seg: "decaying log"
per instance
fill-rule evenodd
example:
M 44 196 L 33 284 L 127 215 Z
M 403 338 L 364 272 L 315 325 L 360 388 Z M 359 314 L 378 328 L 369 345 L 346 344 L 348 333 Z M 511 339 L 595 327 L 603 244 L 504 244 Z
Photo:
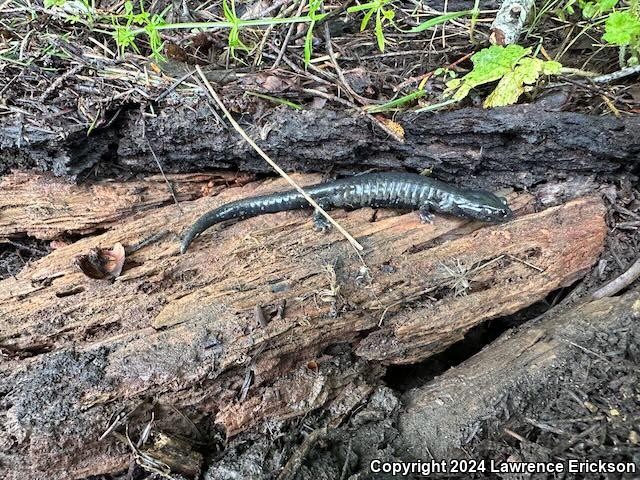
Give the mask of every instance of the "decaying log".
M 552 315 L 537 324 L 517 332 L 510 332 L 459 366 L 451 369 L 425 386 L 412 390 L 405 395 L 406 406 L 399 418 L 400 437 L 396 440 L 410 458 L 423 458 L 428 450 L 436 459 L 466 458 L 461 450 L 485 424 L 488 419 L 504 419 L 526 413 L 539 397 L 553 398 L 553 392 L 570 388 L 570 373 L 575 366 L 576 355 L 586 355 L 594 361 L 608 361 L 601 354 L 592 350 L 595 338 L 624 332 L 637 335 L 640 316 L 640 292 L 634 291 L 621 297 L 609 298 L 589 303 L 560 315 Z
M 347 112 L 278 108 L 261 117 L 257 126 L 250 117 L 241 122 L 253 139 L 287 172 L 351 172 L 372 169 L 430 169 L 441 179 L 467 185 L 527 187 L 535 183 L 577 173 L 612 174 L 637 171 L 640 146 L 640 119 L 636 117 L 601 117 L 569 112 L 548 112 L 538 105 L 522 105 L 487 110 L 470 108 L 447 112 L 399 115 L 396 119 L 405 131 L 405 143 L 399 143 L 372 127 L 367 118 Z M 172 172 L 195 172 L 215 168 L 226 168 L 273 173 L 270 168 L 235 132 L 216 121 L 205 99 L 188 96 L 172 103 L 168 99 L 158 106 L 159 115 L 141 120 L 138 109 L 123 112 L 120 121 L 109 129 L 92 133 L 93 142 L 78 148 L 76 135 L 69 135 L 65 141 L 56 136 L 48 137 L 37 131 L 20 151 L 11 143 L 15 138 L 15 129 L 0 128 L 0 171 L 18 165 L 30 165 L 55 171 L 59 175 L 76 176 L 90 168 L 102 157 L 90 147 L 100 150 L 106 145 L 112 154 L 109 161 L 101 160 L 101 170 L 116 175 L 123 169 L 143 173 L 157 173 L 157 166 L 148 148 L 150 142 L 166 170 Z
M 223 190 L 218 196 L 182 203 L 183 213 L 172 204 L 113 227 L 110 231 L 60 248 L 14 277 L 0 282 L 0 347 L 5 359 L 0 366 L 0 439 L 0 460 L 16 478 L 36 478 L 46 471 L 47 478 L 67 478 L 120 470 L 131 458 L 129 446 L 109 434 L 98 440 L 109 428 L 121 436 L 127 424 L 132 435 L 148 424 L 151 410 L 155 412 L 154 429 L 159 433 L 182 436 L 193 434 L 194 423 L 209 431 L 214 423 L 229 436 L 270 418 L 290 418 L 327 404 L 336 408 L 336 418 L 368 393 L 383 373 L 382 365 L 420 361 L 460 339 L 469 328 L 488 319 L 513 312 L 544 298 L 550 291 L 571 284 L 593 265 L 602 249 L 606 230 L 603 204 L 598 197 L 585 197 L 534 214 L 532 196 L 510 194 L 509 199 L 519 218 L 502 225 L 486 225 L 438 215 L 434 225 L 421 225 L 417 214 L 361 209 L 353 212 L 333 211 L 334 216 L 365 248 L 361 259 L 335 230 L 323 236 L 312 229 L 309 213 L 287 212 L 254 218 L 208 231 L 196 240 L 186 255 L 178 255 L 178 234 L 201 213 L 230 200 L 284 188 L 283 181 L 269 181 Z M 74 257 L 95 247 L 134 243 L 163 228 L 174 232 L 128 256 L 122 275 L 112 282 L 90 280 L 72 266 Z M 256 305 L 261 306 L 269 323 L 261 327 L 255 316 Z M 318 176 L 297 176 L 302 185 L 316 182 Z M 276 313 L 285 302 L 284 315 Z
M 147 210 L 174 202 L 170 189 L 161 175 L 150 176 L 140 180 L 117 182 L 98 182 L 75 185 L 48 174 L 18 172 L 0 178 L 0 239 L 16 236 L 27 235 L 44 240 L 54 239 L 64 234 L 85 234 L 110 227 L 124 218 L 133 216 Z M 192 200 L 207 194 L 213 194 L 232 183 L 246 183 L 250 177 L 237 175 L 227 172 L 206 174 L 174 174 L 167 177 L 178 202 Z

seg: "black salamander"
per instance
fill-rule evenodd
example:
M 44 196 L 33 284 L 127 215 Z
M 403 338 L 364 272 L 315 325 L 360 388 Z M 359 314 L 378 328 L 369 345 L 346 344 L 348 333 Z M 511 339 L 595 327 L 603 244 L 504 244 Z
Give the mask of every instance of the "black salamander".
M 432 178 L 416 174 L 387 172 L 366 174 L 305 187 L 305 191 L 324 209 L 339 208 L 353 209 L 362 207 L 412 209 L 418 209 L 422 221 L 431 223 L 433 212 L 452 214 L 460 217 L 489 222 L 501 222 L 512 218 L 512 213 L 505 199 L 487 191 L 458 188 Z M 185 253 L 194 238 L 215 224 L 232 219 L 244 219 L 263 214 L 289 210 L 309 208 L 309 203 L 296 189 L 267 195 L 258 196 L 231 202 L 208 212 L 198 219 L 184 235 L 181 246 L 181 252 Z M 313 216 L 315 228 L 322 230 L 327 229 L 330 225 L 317 210 Z

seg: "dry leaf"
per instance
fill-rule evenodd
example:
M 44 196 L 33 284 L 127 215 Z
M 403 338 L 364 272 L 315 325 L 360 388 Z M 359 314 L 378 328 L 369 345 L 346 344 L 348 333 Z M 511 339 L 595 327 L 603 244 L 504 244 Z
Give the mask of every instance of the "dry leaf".
M 74 263 L 87 276 L 94 279 L 113 279 L 117 277 L 121 274 L 126 256 L 124 246 L 118 242 L 111 249 L 95 248 L 91 249 L 88 254 L 79 255 L 75 259 Z
M 375 118 L 379 121 L 386 127 L 399 137 L 400 139 L 404 140 L 405 131 L 403 127 L 398 123 L 381 115 L 376 115 Z

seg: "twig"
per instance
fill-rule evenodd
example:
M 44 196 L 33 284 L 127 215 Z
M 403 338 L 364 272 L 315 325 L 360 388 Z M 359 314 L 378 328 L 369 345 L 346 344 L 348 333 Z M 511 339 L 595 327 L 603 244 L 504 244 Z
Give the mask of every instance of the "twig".
M 401 299 L 387 306 L 383 311 L 378 322 L 378 327 L 381 327 L 387 314 L 390 309 L 403 304 L 413 301 L 430 292 L 437 288 L 433 286 L 422 290 L 414 294 Z
M 328 23 L 338 16 L 342 14 L 351 4 L 355 0 L 347 0 L 345 3 L 334 9 L 325 16 L 321 18 L 315 22 L 315 27 L 318 27 L 324 23 Z M 298 32 L 292 39 L 294 41 L 305 36 L 306 34 L 306 30 Z
M 158 167 L 163 178 L 176 205 L 180 211 L 182 211 L 177 198 L 174 190 L 171 184 L 165 174 L 160 162 L 155 153 L 148 138 L 144 135 L 146 140 L 150 151 Z
M 220 124 L 226 130 L 228 129 L 227 125 L 214 108 L 211 108 L 211 111 L 215 118 L 219 125 Z M 198 85 L 204 92 L 208 93 L 208 91 L 205 84 L 203 84 L 203 83 L 199 77 L 194 77 L 195 80 Z
M 189 72 L 182 76 L 164 91 L 156 97 L 154 101 L 157 102 L 161 100 L 171 93 L 172 92 L 182 83 L 188 78 L 192 76 L 194 72 L 190 71 Z
M 283 6 L 291 1 L 292 0 L 279 0 L 275 2 L 274 3 L 274 4 L 265 9 L 253 17 L 253 18 L 257 19 L 264 18 L 272 12 Z M 241 16 L 242 19 L 246 19 L 245 15 Z M 304 5 L 304 2 L 300 3 Z
M 56 80 L 43 92 L 39 98 L 41 102 L 43 101 L 55 90 L 69 77 L 76 74 L 85 67 L 81 64 L 80 64 L 75 66 L 63 74 L 56 78 Z
M 305 79 L 309 79 L 313 80 L 318 83 L 329 86 L 334 86 L 334 84 L 327 80 L 321 77 L 315 75 L 309 72 L 306 72 L 299 67 L 292 61 L 286 56 L 283 56 L 284 62 L 291 68 L 293 72 L 298 74 L 301 78 Z M 268 54 L 264 54 L 265 57 L 268 57 Z
M 607 83 L 639 73 L 640 73 L 640 64 L 635 66 L 627 67 L 612 73 L 591 78 L 591 82 L 598 84 Z
M 571 341 L 565 340 L 563 339 L 564 342 L 581 350 L 586 353 L 588 353 L 608 363 L 612 363 L 607 358 L 589 349 Z
M 327 52 L 343 87 L 352 98 L 357 100 L 364 106 L 372 102 L 368 99 L 361 96 L 353 90 L 351 86 L 345 77 L 343 72 L 338 63 L 332 44 L 330 32 L 328 23 L 324 23 L 324 33 Z
M 435 70 L 431 71 L 416 77 L 412 77 L 404 81 L 397 85 L 394 89 L 397 92 L 401 90 L 408 85 L 415 83 L 425 82 L 431 78 L 435 72 Z M 445 69 L 450 69 L 456 66 L 460 63 L 466 60 L 472 56 L 476 52 L 470 52 L 448 65 Z
M 534 0 L 504 0 L 502 6 L 498 11 L 495 19 L 491 26 L 492 33 L 490 37 L 490 42 L 500 45 L 506 45 L 516 43 L 522 30 L 527 17 L 534 4 Z
M 30 247 L 14 241 L 6 239 L 7 240 L 3 240 L 3 243 L 7 243 L 19 249 L 20 250 L 27 251 L 35 255 L 42 256 L 46 255 L 47 253 L 46 251 Z
M 300 446 L 291 456 L 281 471 L 276 480 L 292 480 L 301 467 L 305 457 L 313 445 L 315 445 L 317 441 L 326 437 L 328 428 L 325 426 L 312 431 L 304 440 Z
M 125 247 L 125 254 L 132 254 L 141 249 L 161 239 L 169 233 L 169 230 L 163 228 L 162 230 L 145 238 L 134 244 Z
M 618 277 L 592 294 L 591 300 L 595 300 L 612 296 L 619 292 L 631 284 L 637 279 L 640 278 L 640 258 L 638 258 L 632 266 L 628 270 Z
M 342 234 L 356 250 L 363 250 L 362 246 L 341 226 L 311 197 L 285 172 L 279 166 L 253 141 L 236 121 L 224 105 L 198 65 L 196 65 L 196 69 L 207 89 L 221 110 L 235 129 L 263 159 L 273 167 L 276 172 L 280 175 L 292 186 L 319 212 Z
M 545 271 L 541 268 L 515 256 L 507 253 L 508 257 L 509 257 L 539 272 Z
M 505 433 L 521 442 L 522 443 L 526 443 L 524 444 L 530 443 L 528 439 L 525 438 L 519 434 L 509 429 L 505 428 L 504 431 Z
M 295 24 L 292 23 L 289 27 L 277 57 L 271 69 L 276 69 L 279 65 L 284 55 L 292 34 L 295 27 Z M 300 16 L 305 5 L 305 2 L 301 1 L 298 9 L 295 16 Z
M 554 457 L 562 453 L 580 440 L 586 437 L 592 433 L 597 429 L 602 427 L 601 423 L 597 423 L 588 428 L 582 432 L 578 434 L 573 436 L 566 442 L 560 444 L 553 449 L 551 453 Z
M 258 66 L 262 60 L 262 53 L 266 44 L 267 40 L 271 34 L 276 25 L 275 22 L 267 27 L 257 48 L 253 64 L 254 67 Z M 277 13 L 276 18 L 280 18 L 288 16 L 295 8 L 295 2 L 290 5 L 286 7 L 283 11 Z M 301 2 L 299 9 L 304 6 L 304 2 Z M 284 0 L 283 4 L 291 0 Z M 290 27 L 292 27 L 296 24 L 291 24 Z
M 343 466 L 340 477 L 340 480 L 344 480 L 346 477 L 349 465 L 349 458 L 351 454 L 352 446 L 352 439 L 349 439 L 347 450 L 344 463 Z

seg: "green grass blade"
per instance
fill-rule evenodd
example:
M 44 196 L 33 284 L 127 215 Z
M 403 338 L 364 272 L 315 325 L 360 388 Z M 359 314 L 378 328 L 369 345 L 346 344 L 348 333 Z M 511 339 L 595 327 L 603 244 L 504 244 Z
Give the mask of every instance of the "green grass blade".
M 474 13 L 474 10 L 467 10 L 465 11 L 452 12 L 445 14 L 441 15 L 430 19 L 414 27 L 407 32 L 411 33 L 418 33 L 424 31 L 433 27 L 451 20 L 459 18 Z
M 255 97 L 267 100 L 277 104 L 280 104 L 288 106 L 296 110 L 300 110 L 303 109 L 302 105 L 292 102 L 288 100 L 256 92 L 250 91 L 246 91 L 245 95 L 255 96 Z
M 396 99 L 383 104 L 379 105 L 372 106 L 366 109 L 368 113 L 379 113 L 395 109 L 424 96 L 427 92 L 423 89 L 421 89 L 403 96 Z
M 457 102 L 459 100 L 451 99 L 439 103 L 426 106 L 417 110 L 415 110 L 416 113 L 425 112 L 436 110 L 449 105 Z

